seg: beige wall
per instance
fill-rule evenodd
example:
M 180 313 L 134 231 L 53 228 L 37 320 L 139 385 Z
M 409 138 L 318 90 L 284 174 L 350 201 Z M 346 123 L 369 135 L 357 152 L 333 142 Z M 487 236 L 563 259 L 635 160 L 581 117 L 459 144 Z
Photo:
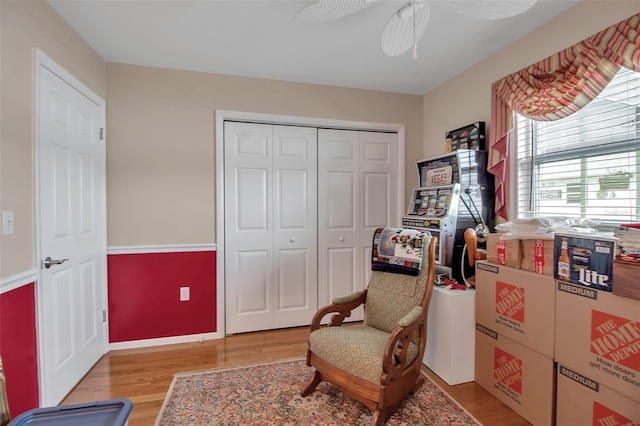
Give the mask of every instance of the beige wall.
M 1 109 L 0 126 L 0 209 L 14 211 L 15 231 L 14 235 L 2 235 L 0 245 L 0 279 L 34 269 L 34 172 L 33 168 L 34 150 L 34 68 L 35 48 L 39 49 L 69 72 L 98 95 L 104 98 L 106 93 L 105 84 L 106 64 L 100 57 L 54 10 L 46 1 L 14 1 L 0 0 L 0 62 L 1 86 L 0 105 Z
M 107 68 L 107 134 L 108 246 L 215 243 L 215 167 L 214 122 L 216 109 L 271 114 L 371 122 L 404 124 L 406 132 L 406 180 L 411 183 L 416 179 L 415 162 L 422 154 L 422 96 L 398 94 L 174 70 L 108 63 Z
M 493 82 L 511 73 L 549 56 L 586 38 L 640 11 L 640 1 L 584 0 L 538 29 L 526 35 L 484 61 L 457 76 L 424 96 L 424 156 L 427 157 L 443 153 L 445 132 L 476 121 L 486 121 L 488 133 L 490 121 L 490 87 Z

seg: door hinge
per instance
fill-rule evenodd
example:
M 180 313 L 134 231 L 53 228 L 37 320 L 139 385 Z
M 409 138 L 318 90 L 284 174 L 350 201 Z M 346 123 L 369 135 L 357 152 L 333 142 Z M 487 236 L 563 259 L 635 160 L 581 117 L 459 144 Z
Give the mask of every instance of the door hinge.
M 104 140 L 104 128 L 100 128 L 100 130 L 99 134 L 100 140 Z
M 102 314 L 102 322 L 106 322 L 106 309 L 103 309 Z

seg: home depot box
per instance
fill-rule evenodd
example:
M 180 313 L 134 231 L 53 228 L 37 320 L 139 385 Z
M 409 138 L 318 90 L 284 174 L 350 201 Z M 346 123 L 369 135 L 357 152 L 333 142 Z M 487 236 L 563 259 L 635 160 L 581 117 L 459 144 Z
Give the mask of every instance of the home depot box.
M 494 265 L 484 261 L 478 261 L 476 265 L 476 322 L 531 348 L 550 358 L 554 358 L 555 296 L 555 281 L 553 277 L 519 269 Z
M 522 260 L 522 253 L 520 241 L 519 239 L 506 239 L 500 234 L 494 233 L 488 235 L 486 244 L 487 250 L 487 261 L 496 264 L 519 268 Z
M 616 240 L 612 234 L 602 233 L 586 234 L 556 233 L 554 241 L 554 277 L 572 283 L 610 292 L 613 278 L 613 260 L 616 253 Z
M 527 270 L 553 277 L 554 273 L 554 240 L 532 239 L 521 239 L 522 253 L 522 257 L 521 268 Z
M 553 360 L 486 327 L 476 323 L 475 358 L 475 381 L 501 401 L 534 425 L 553 425 L 555 417 L 555 373 Z
M 556 426 L 592 425 L 605 426 L 626 425 L 640 425 L 640 402 L 631 399 L 559 363 L 557 369 Z
M 640 402 L 640 300 L 617 296 L 608 292 L 595 290 L 557 280 L 556 308 L 555 357 L 556 361 L 635 400 Z

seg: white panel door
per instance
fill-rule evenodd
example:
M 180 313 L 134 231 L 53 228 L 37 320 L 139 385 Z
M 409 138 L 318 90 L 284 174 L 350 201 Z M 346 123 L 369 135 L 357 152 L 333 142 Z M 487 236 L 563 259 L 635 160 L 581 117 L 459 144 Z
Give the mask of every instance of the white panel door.
M 105 143 L 100 137 L 102 122 L 102 108 L 43 66 L 39 74 L 38 108 L 38 191 L 39 249 L 43 262 L 38 286 L 39 324 L 41 370 L 41 406 L 57 405 L 106 351 L 107 343 L 105 319 L 103 312 L 106 306 L 106 264 Z
M 316 129 L 260 124 L 225 122 L 225 278 L 226 300 L 226 333 L 236 333 L 309 324 L 317 308 L 317 232 Z
M 274 274 L 275 292 L 274 299 L 276 303 L 274 321 L 275 328 L 309 325 L 318 307 L 317 290 L 317 129 L 274 125 L 273 129 L 274 155 L 274 245 L 275 269 Z
M 271 328 L 273 323 L 273 232 L 273 202 L 272 189 L 273 173 L 272 126 L 256 124 L 225 122 L 225 253 L 226 333 L 233 333 Z
M 368 283 L 371 273 L 371 260 L 372 240 L 375 229 L 386 226 L 397 227 L 400 222 L 398 211 L 403 211 L 405 206 L 398 210 L 400 195 L 397 190 L 398 160 L 397 133 L 360 132 L 360 159 L 362 203 L 362 221 L 359 227 L 359 241 L 363 257 L 360 265 L 363 269 L 364 285 Z
M 334 298 L 347 295 L 365 288 L 370 276 L 371 242 L 374 230 L 381 226 L 397 226 L 397 134 L 320 129 L 318 135 L 318 188 L 319 202 L 318 235 L 319 302 L 321 306 L 330 303 Z M 349 320 L 361 320 L 364 312 L 360 309 L 353 313 Z

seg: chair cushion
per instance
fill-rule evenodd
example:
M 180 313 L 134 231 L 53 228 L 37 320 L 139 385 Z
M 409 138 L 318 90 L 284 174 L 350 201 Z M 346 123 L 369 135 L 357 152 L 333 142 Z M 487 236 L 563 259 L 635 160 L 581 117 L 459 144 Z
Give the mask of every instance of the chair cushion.
M 385 347 L 390 336 L 389 333 L 364 325 L 355 326 L 323 327 L 310 333 L 309 344 L 310 350 L 318 356 L 334 366 L 351 374 L 379 386 L 382 372 L 382 364 Z M 407 364 L 413 361 L 420 350 L 416 344 L 410 343 L 407 355 Z
M 410 312 L 414 307 L 422 305 L 427 285 L 429 270 L 429 266 L 426 262 L 421 269 L 418 276 L 413 276 L 376 271 L 372 271 L 370 280 L 368 284 L 364 323 L 367 325 L 389 333 L 393 331 L 398 325 L 398 321 Z M 425 236 L 424 243 L 426 248 L 429 244 L 432 236 Z

